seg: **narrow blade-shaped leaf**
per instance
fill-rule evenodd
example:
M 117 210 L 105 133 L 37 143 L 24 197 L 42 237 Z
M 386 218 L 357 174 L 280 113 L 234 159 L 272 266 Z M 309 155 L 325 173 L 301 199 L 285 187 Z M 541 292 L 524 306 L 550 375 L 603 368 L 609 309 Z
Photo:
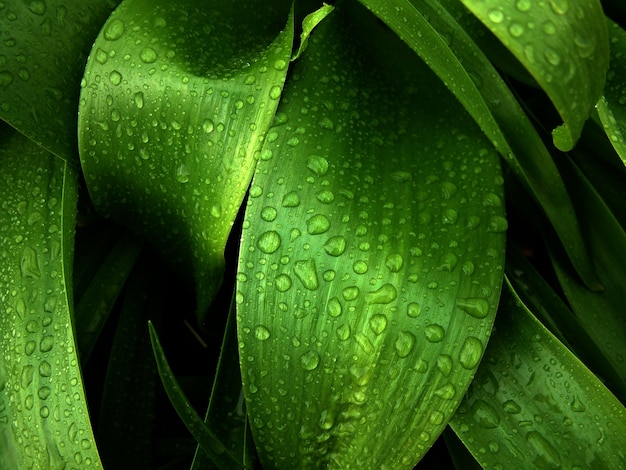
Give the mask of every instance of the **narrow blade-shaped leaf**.
M 609 60 L 609 45 L 607 27 L 600 0 L 552 0 L 548 2 L 535 2 L 528 0 L 513 2 L 503 2 L 499 0 L 462 0 L 463 4 L 476 15 L 525 66 L 549 96 L 565 123 L 553 132 L 554 143 L 562 151 L 572 150 L 580 136 L 583 126 L 601 95 L 605 84 Z
M 76 210 L 78 175 L 75 168 L 44 150 L 18 133 L 3 127 L 0 138 L 0 200 L 2 204 L 0 223 L 0 351 L 0 469 L 12 470 L 26 468 L 59 469 L 75 467 L 100 469 L 101 465 L 91 429 L 76 352 L 71 316 L 72 297 L 71 286 L 72 247 Z
M 181 271 L 196 282 L 199 314 L 205 312 L 221 281 L 225 242 L 250 181 L 263 138 L 274 114 L 286 75 L 292 47 L 293 21 L 285 1 L 275 3 L 222 0 L 209 4 L 196 0 L 185 0 L 174 3 L 166 0 L 125 0 L 106 23 L 94 46 L 87 66 L 80 104 L 79 141 L 82 162 L 90 194 L 98 211 L 144 235 L 164 252 Z
M 78 158 L 76 138 L 76 115 L 81 79 L 87 55 L 94 40 L 107 17 L 120 0 L 36 0 L 3 2 L 0 7 L 0 117 L 27 136 L 61 158 L 77 162 Z
M 492 323 L 502 278 L 505 222 L 499 160 L 486 139 L 454 98 L 420 60 L 360 5 L 343 3 L 317 28 L 306 52 L 296 63 L 273 127 L 268 135 L 250 192 L 243 232 L 237 287 L 239 349 L 245 393 L 255 441 L 263 464 L 268 468 L 411 468 L 437 439 L 462 396 L 480 360 Z
M 484 468 L 511 468 L 522 469 L 555 468 L 624 468 L 626 461 L 623 445 L 626 434 L 626 409 L 589 370 L 535 319 L 509 285 L 504 286 L 496 328 L 469 392 L 451 422 L 452 427 Z

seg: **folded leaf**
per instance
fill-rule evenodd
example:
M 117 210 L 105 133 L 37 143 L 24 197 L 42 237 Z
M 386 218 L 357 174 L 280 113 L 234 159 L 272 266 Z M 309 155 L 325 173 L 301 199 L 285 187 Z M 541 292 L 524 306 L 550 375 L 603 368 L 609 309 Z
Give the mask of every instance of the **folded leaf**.
M 360 5 L 344 3 L 317 28 L 306 51 L 296 63 L 275 122 L 264 145 L 250 193 L 243 230 L 237 287 L 239 348 L 245 394 L 254 437 L 264 468 L 412 468 L 438 437 L 459 402 L 479 362 L 491 328 L 501 282 L 506 222 L 504 215 L 499 159 L 482 133 L 430 69 Z
M 462 0 L 463 4 L 477 16 L 524 65 L 549 96 L 564 121 L 563 125 L 553 131 L 554 144 L 563 151 L 572 150 L 580 136 L 583 126 L 601 95 L 605 84 L 609 60 L 609 43 L 605 17 L 599 0 L 552 0 L 548 2 L 534 2 L 530 0 L 507 2 L 496 0 Z
M 72 299 L 71 285 L 72 245 L 76 214 L 78 175 L 76 169 L 5 126 L 0 131 L 0 199 L 2 206 L 0 219 L 0 351 L 0 469 L 12 470 L 27 468 L 58 469 L 78 467 L 88 469 L 102 469 L 91 429 L 76 352 L 71 315 Z
M 484 468 L 507 468 L 526 469 L 549 468 L 622 468 L 626 465 L 623 443 L 626 438 L 626 409 L 585 366 L 537 321 L 508 284 L 505 283 L 495 331 L 468 394 L 451 421 L 453 429 Z
M 81 160 L 90 194 L 98 211 L 144 235 L 164 252 L 180 271 L 195 281 L 197 288 L 198 312 L 203 315 L 220 284 L 224 265 L 223 253 L 226 240 L 250 181 L 263 139 L 275 111 L 286 75 L 292 47 L 293 23 L 291 16 L 284 31 L 279 33 L 287 18 L 289 5 L 284 1 L 267 6 L 262 2 L 220 0 L 209 5 L 197 0 L 183 0 L 173 3 L 167 0 L 125 0 L 106 23 L 94 46 L 87 65 L 80 102 L 79 141 Z
M 0 7 L 0 117 L 27 136 L 61 158 L 74 162 L 78 161 L 76 137 L 76 114 L 81 80 L 86 58 L 95 37 L 108 16 L 121 0 L 34 0 L 30 1 L 10 1 Z

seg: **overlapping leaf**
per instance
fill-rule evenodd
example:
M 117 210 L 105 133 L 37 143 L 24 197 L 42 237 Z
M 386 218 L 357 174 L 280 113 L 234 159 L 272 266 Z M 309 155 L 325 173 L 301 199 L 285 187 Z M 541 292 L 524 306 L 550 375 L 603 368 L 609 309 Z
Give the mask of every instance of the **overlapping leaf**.
M 237 286 L 239 348 L 243 382 L 255 440 L 262 462 L 268 468 L 411 468 L 440 434 L 461 398 L 481 358 L 495 312 L 501 279 L 506 220 L 503 213 L 500 171 L 497 156 L 480 131 L 425 64 L 358 5 L 342 4 L 318 29 L 304 55 L 295 63 L 292 77 L 261 154 L 246 211 Z
M 61 158 L 76 162 L 78 158 L 76 145 L 76 110 L 78 106 L 79 86 L 86 58 L 95 37 L 107 17 L 121 0 L 33 0 L 4 2 L 0 3 L 0 117 L 27 136 Z
M 0 468 L 10 470 L 25 468 L 59 469 L 76 467 L 97 469 L 101 467 L 90 425 L 78 363 L 71 319 L 72 294 L 71 289 L 72 244 L 76 211 L 77 171 L 67 163 L 47 152 L 16 132 L 3 127 L 0 151 L 0 199 L 2 206 L 0 223 L 0 347 Z
M 564 121 L 563 125 L 553 131 L 554 144 L 560 149 L 565 151 L 572 150 L 580 136 L 583 126 L 601 95 L 604 87 L 609 60 L 609 43 L 605 17 L 599 0 L 551 0 L 547 2 L 536 2 L 529 0 L 520 0 L 504 3 L 498 0 L 462 0 L 463 4 L 476 15 L 525 66 L 549 96 Z
M 83 167 L 90 194 L 98 211 L 146 236 L 171 258 L 178 268 L 196 281 L 199 313 L 204 313 L 221 281 L 225 242 L 249 183 L 264 135 L 274 114 L 285 78 L 292 47 L 293 27 L 286 2 L 216 1 L 209 6 L 197 0 L 169 1 L 125 0 L 106 23 L 94 46 L 87 66 L 80 103 L 79 142 Z
M 591 372 L 536 320 L 515 294 L 509 284 L 503 290 L 495 332 L 467 396 L 451 421 L 452 427 L 484 468 L 514 468 L 525 469 L 548 468 L 623 468 L 626 464 L 626 457 L 622 444 L 626 436 L 626 409 Z

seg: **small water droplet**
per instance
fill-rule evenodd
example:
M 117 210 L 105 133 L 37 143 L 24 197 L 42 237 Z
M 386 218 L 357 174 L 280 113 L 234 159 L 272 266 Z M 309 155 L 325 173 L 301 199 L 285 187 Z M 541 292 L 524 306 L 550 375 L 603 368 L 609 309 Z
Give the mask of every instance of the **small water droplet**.
M 282 202 L 282 206 L 285 207 L 295 207 L 299 206 L 300 202 L 300 199 L 298 195 L 295 191 L 291 191 L 283 196 Z
M 120 84 L 122 80 L 122 76 L 120 72 L 119 72 L 115 70 L 111 71 L 109 75 L 109 79 L 110 83 L 116 86 Z
M 369 318 L 369 326 L 374 334 L 379 335 L 383 333 L 387 326 L 387 317 L 383 314 L 376 314 Z
M 430 424 L 435 425 L 439 425 L 443 423 L 445 418 L 444 414 L 440 411 L 436 410 L 432 411 L 429 417 L 429 420 Z
M 460 309 L 472 316 L 476 318 L 485 318 L 489 313 L 489 304 L 486 299 L 476 298 L 470 298 L 462 299 L 460 298 L 456 300 L 456 306 Z
M 586 408 L 583 403 L 579 400 L 577 396 L 574 396 L 574 397 L 570 404 L 570 409 L 575 412 L 583 412 L 587 409 Z
M 301 365 L 305 370 L 310 371 L 314 370 L 318 367 L 320 360 L 319 355 L 314 351 L 310 350 L 301 356 Z
M 51 393 L 51 389 L 50 388 L 46 386 L 43 386 L 39 388 L 37 393 L 40 400 L 45 400 L 49 397 Z
M 351 301 L 356 299 L 360 293 L 360 289 L 356 286 L 350 286 L 348 287 L 347 287 L 342 290 L 342 294 L 343 298 L 347 301 Z
M 400 271 L 402 267 L 403 263 L 403 257 L 399 254 L 389 254 L 386 259 L 385 265 L 391 272 L 396 273 Z
M 408 182 L 412 180 L 412 176 L 411 173 L 404 171 L 398 171 L 391 173 L 391 177 L 395 182 L 402 183 Z
M 336 331 L 336 334 L 339 340 L 344 341 L 350 338 L 351 332 L 350 326 L 346 324 L 342 324 L 344 325 L 339 326 Z
M 176 180 L 180 183 L 184 183 L 182 184 L 189 182 L 191 172 L 185 164 L 181 164 L 177 169 L 175 174 Z
M 458 260 L 456 255 L 452 253 L 447 253 L 442 256 L 441 263 L 438 268 L 441 271 L 452 272 L 455 268 Z
M 20 265 L 21 277 L 26 278 L 39 279 L 41 276 L 41 270 L 40 272 L 38 257 L 36 252 L 32 247 L 26 246 L 23 250 Z
M 314 260 L 311 258 L 309 259 L 296 261 L 294 264 L 294 271 L 296 275 L 304 287 L 309 290 L 315 290 L 319 287 L 316 265 Z
M 41 339 L 39 347 L 40 351 L 43 353 L 51 351 L 54 345 L 54 337 L 50 335 L 46 335 Z
M 279 98 L 281 95 L 281 88 L 278 86 L 274 86 L 270 88 L 269 94 L 270 98 L 275 100 Z
M 257 241 L 257 246 L 262 252 L 267 254 L 271 254 L 277 251 L 281 244 L 281 238 L 279 234 L 275 231 L 267 231 L 260 235 Z
M 39 373 L 41 377 L 50 377 L 52 373 L 51 367 L 50 363 L 44 360 L 40 362 L 39 367 Z
M 264 341 L 270 338 L 271 335 L 269 330 L 264 326 L 262 325 L 257 325 L 254 330 L 254 334 L 257 339 L 261 341 Z
M 503 403 L 503 408 L 506 413 L 511 414 L 519 414 L 521 411 L 521 406 L 516 402 L 512 400 L 508 400 Z
M 292 281 L 290 277 L 288 275 L 284 274 L 279 274 L 275 279 L 275 285 L 276 289 L 280 292 L 285 292 L 290 289 L 292 285 Z
M 353 271 L 357 274 L 363 274 L 367 272 L 368 270 L 368 266 L 366 262 L 362 260 L 357 260 L 353 265 Z
M 512 22 L 509 26 L 508 29 L 509 33 L 512 37 L 517 38 L 521 37 L 524 33 L 524 27 L 520 24 L 516 22 Z
M 480 399 L 475 400 L 470 409 L 470 413 L 478 425 L 486 429 L 492 429 L 497 427 L 500 422 L 500 415 L 492 405 Z
M 394 344 L 394 347 L 397 355 L 401 358 L 407 357 L 410 353 L 414 346 L 416 341 L 416 337 L 411 332 L 405 331 L 400 331 L 398 334 Z
M 529 11 L 532 5 L 530 0 L 518 0 L 516 3 L 516 7 L 519 11 L 524 12 L 525 12 Z
M 443 211 L 442 218 L 442 223 L 448 225 L 455 225 L 458 219 L 458 214 L 456 210 L 452 209 L 447 209 Z
M 44 1 L 42 0 L 31 0 L 29 4 L 28 5 L 29 10 L 34 14 L 42 16 L 46 11 L 46 5 Z
M 208 134 L 212 132 L 213 132 L 214 128 L 215 128 L 214 123 L 212 120 L 207 118 L 208 119 L 204 119 L 201 126 L 204 132 Z
M 441 374 L 447 377 L 451 372 L 453 363 L 452 358 L 446 354 L 442 354 L 438 356 L 436 363 L 437 368 Z
M 562 468 L 560 456 L 557 451 L 542 434 L 534 430 L 527 433 L 526 438 L 531 448 L 535 449 L 537 456 L 533 461 L 537 469 L 538 468 Z
M 346 246 L 346 239 L 342 236 L 336 236 L 329 238 L 326 242 L 323 247 L 325 252 L 329 255 L 334 256 L 339 256 L 345 252 Z
M 414 318 L 418 317 L 421 313 L 421 306 L 418 304 L 413 302 L 408 304 L 407 309 L 407 314 L 410 318 Z
M 455 396 L 456 392 L 455 386 L 449 383 L 444 385 L 435 391 L 435 395 L 445 400 L 447 400 L 451 399 Z
M 497 24 L 502 22 L 504 18 L 504 15 L 502 11 L 498 9 L 493 9 L 488 12 L 488 17 L 490 21 Z
M 550 0 L 550 5 L 554 13 L 558 14 L 559 15 L 565 15 L 569 10 L 569 0 Z
M 427 326 L 424 331 L 427 340 L 432 343 L 436 343 L 440 342 L 444 339 L 445 335 L 445 330 L 441 325 L 433 323 Z
M 316 198 L 321 202 L 325 204 L 328 204 L 334 201 L 334 195 L 331 191 L 327 190 L 323 190 L 316 193 Z
M 329 219 L 325 215 L 319 214 L 310 218 L 306 221 L 307 227 L 307 232 L 311 235 L 315 235 L 324 233 L 328 231 L 331 224 Z
M 332 297 L 328 302 L 326 309 L 328 315 L 335 318 L 341 315 L 342 311 L 342 307 L 340 302 L 338 298 L 336 297 Z
M 150 47 L 146 47 L 142 49 L 140 53 L 140 57 L 141 61 L 148 64 L 152 63 L 156 61 L 158 56 L 157 55 L 156 51 Z
M 548 20 L 543 23 L 541 27 L 543 32 L 548 35 L 553 35 L 556 33 L 557 29 L 553 22 L 549 20 Z
M 125 28 L 124 22 L 121 20 L 116 18 L 108 22 L 109 23 L 105 26 L 104 33 L 104 38 L 110 41 L 114 41 L 118 39 L 123 35 Z
M 484 348 L 482 342 L 477 338 L 469 335 L 465 340 L 459 354 L 459 361 L 463 368 L 470 370 L 474 368 L 479 364 Z
M 29 387 L 32 382 L 34 378 L 34 366 L 30 365 L 25 365 L 22 369 L 22 371 L 20 381 L 21 387 L 25 389 Z
M 367 304 L 388 304 L 397 298 L 397 290 L 392 284 L 386 283 L 378 289 L 367 294 L 366 298 Z
M 316 176 L 322 176 L 326 174 L 328 170 L 329 166 L 327 159 L 321 156 L 313 155 L 308 158 L 306 164 L 307 168 L 313 172 Z
M 261 214 L 261 218 L 265 221 L 270 222 L 275 220 L 277 216 L 277 211 L 274 207 L 268 206 L 267 206 L 262 209 Z

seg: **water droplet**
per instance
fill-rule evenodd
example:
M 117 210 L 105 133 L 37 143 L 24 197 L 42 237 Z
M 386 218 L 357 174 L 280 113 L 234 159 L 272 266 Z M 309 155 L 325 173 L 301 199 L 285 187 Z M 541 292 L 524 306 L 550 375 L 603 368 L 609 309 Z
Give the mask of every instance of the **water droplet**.
M 307 168 L 313 172 L 316 176 L 322 176 L 327 173 L 329 166 L 327 159 L 321 156 L 313 155 L 308 158 L 306 164 Z
M 114 19 L 109 21 L 104 30 L 104 37 L 106 40 L 113 41 L 119 39 L 123 35 L 125 28 L 124 22 L 119 19 Z
M 357 260 L 353 265 L 353 271 L 357 274 L 363 274 L 367 272 L 368 270 L 368 266 L 366 262 L 362 260 Z
M 583 412 L 587 409 L 586 408 L 583 403 L 579 400 L 577 396 L 575 396 L 570 404 L 570 409 L 575 412 Z
M 387 326 L 387 317 L 383 314 L 376 314 L 369 318 L 369 326 L 374 334 L 379 335 L 383 333 Z
M 340 236 L 335 236 L 328 239 L 324 245 L 324 250 L 328 255 L 335 256 L 339 256 L 345 252 L 346 246 L 346 241 L 344 237 Z
M 412 318 L 415 318 L 419 316 L 421 312 L 421 307 L 419 304 L 412 302 L 414 303 L 409 303 L 407 307 L 407 315 Z
M 538 468 L 562 468 L 560 456 L 556 450 L 542 434 L 535 430 L 528 432 L 526 438 L 530 446 L 536 451 L 537 457 L 533 461 L 537 469 Z
M 553 22 L 549 20 L 548 20 L 543 23 L 541 27 L 543 32 L 548 35 L 553 35 L 556 33 L 557 29 Z
M 414 346 L 416 341 L 416 337 L 411 332 L 405 331 L 400 331 L 397 336 L 394 345 L 395 350 L 398 357 L 402 358 L 407 357 L 410 353 Z
M 281 244 L 281 238 L 279 234 L 275 231 L 267 231 L 260 235 L 257 241 L 257 245 L 259 249 L 263 252 L 267 254 L 271 254 L 277 251 Z
M 54 337 L 50 335 L 46 335 L 41 339 L 39 347 L 40 351 L 43 353 L 51 351 L 54 345 Z
M 328 282 L 330 282 L 334 280 L 336 275 L 335 271 L 333 270 L 326 270 L 323 274 L 323 279 Z
M 366 298 L 367 304 L 386 304 L 390 303 L 397 298 L 397 290 L 392 284 L 386 283 L 378 289 L 367 294 Z
M 442 354 L 438 356 L 436 363 L 437 367 L 441 374 L 447 377 L 451 373 L 453 363 L 452 358 L 446 354 Z
M 110 83 L 116 86 L 120 84 L 122 80 L 122 74 L 115 70 L 112 70 L 109 75 L 109 79 Z
M 311 235 L 315 235 L 324 233 L 328 231 L 330 227 L 330 221 L 325 215 L 319 214 L 310 218 L 306 221 L 307 227 L 307 232 Z
M 493 9 L 488 12 L 488 17 L 490 21 L 497 24 L 502 22 L 504 18 L 504 15 L 502 11 L 497 9 Z
M 34 366 L 30 365 L 25 365 L 22 370 L 21 379 L 20 381 L 21 387 L 25 389 L 29 387 L 32 382 L 34 378 Z
M 508 400 L 503 403 L 503 408 L 506 413 L 511 414 L 519 414 L 521 411 L 521 406 L 516 402 L 512 400 Z
M 37 393 L 40 400 L 45 400 L 49 397 L 51 393 L 51 389 L 50 388 L 46 386 L 43 386 L 39 388 Z
M 11 72 L 7 71 L 0 71 L 0 86 L 5 87 L 11 84 L 13 80 L 13 76 Z
M 400 271 L 402 267 L 403 263 L 403 257 L 399 254 L 389 254 L 386 259 L 385 265 L 391 272 L 396 273 Z
M 50 363 L 44 360 L 40 362 L 39 367 L 39 373 L 41 377 L 50 377 L 52 374 L 51 367 Z
M 469 335 L 465 340 L 459 354 L 459 361 L 464 368 L 470 370 L 476 367 L 480 361 L 483 351 L 483 343 L 477 338 Z
M 567 13 L 569 9 L 569 0 L 550 0 L 550 5 L 554 13 L 558 14 L 559 15 L 563 15 Z
M 457 189 L 456 185 L 450 182 L 445 182 L 441 184 L 441 192 L 443 199 L 448 199 L 452 198 L 457 191 Z
M 391 173 L 391 178 L 396 182 L 401 183 L 408 182 L 412 180 L 412 176 L 411 173 L 404 171 L 398 171 Z
M 276 289 L 280 292 L 285 292 L 290 289 L 292 285 L 292 281 L 290 277 L 288 275 L 284 274 L 279 274 L 275 279 L 275 285 Z
M 42 0 L 32 0 L 28 5 L 29 10 L 34 14 L 39 15 L 43 15 L 46 11 L 46 5 L 44 1 Z
M 108 53 L 100 48 L 97 48 L 95 55 L 95 59 L 98 63 L 103 64 L 107 63 L 108 57 Z
M 182 184 L 189 182 L 191 172 L 185 164 L 181 164 L 177 169 L 175 174 L 176 180 L 180 183 L 184 183 Z
M 476 298 L 472 298 L 460 299 L 460 298 L 456 300 L 456 306 L 460 309 L 472 316 L 476 318 L 485 318 L 489 313 L 489 304 L 486 299 Z
M 434 323 L 427 326 L 424 331 L 425 332 L 425 336 L 428 341 L 432 343 L 437 343 L 442 341 L 445 335 L 445 329 L 440 325 Z
M 515 38 L 518 38 L 524 34 L 524 27 L 520 24 L 516 22 L 513 22 L 509 25 L 508 30 L 510 35 Z
M 50 413 L 49 408 L 46 406 L 42 406 L 40 409 L 40 414 L 41 418 L 45 418 L 44 419 L 48 417 Z
M 472 405 L 470 411 L 471 415 L 478 425 L 486 429 L 492 429 L 497 427 L 500 422 L 500 416 L 493 406 L 483 400 L 477 399 Z
M 301 364 L 304 369 L 308 371 L 314 370 L 318 367 L 320 360 L 319 355 L 314 351 L 310 350 L 301 356 Z
M 281 88 L 278 86 L 274 86 L 270 88 L 269 94 L 270 98 L 275 100 L 279 98 L 281 95 Z
M 455 269 L 458 260 L 456 255 L 452 253 L 447 253 L 442 256 L 441 263 L 438 268 L 440 271 L 444 271 L 451 272 Z
M 429 420 L 430 424 L 435 425 L 439 425 L 443 423 L 444 421 L 445 416 L 444 415 L 441 411 L 436 410 L 430 413 Z
M 298 194 L 294 191 L 292 191 L 286 194 L 285 194 L 282 200 L 282 206 L 285 207 L 295 207 L 299 206 L 300 202 L 300 201 Z
M 255 338 L 261 341 L 262 341 L 266 340 L 270 338 L 270 332 L 266 327 L 262 325 L 259 325 L 255 327 L 254 332 Z
M 137 108 L 142 109 L 144 105 L 144 96 L 142 92 L 138 92 L 134 94 L 134 102 Z
M 323 190 L 316 193 L 316 198 L 321 202 L 325 204 L 328 204 L 334 201 L 334 195 L 331 191 L 327 190 Z
M 315 262 L 312 258 L 307 260 L 299 260 L 294 263 L 294 271 L 296 275 L 304 287 L 309 290 L 316 290 L 318 287 L 318 277 Z
M 268 206 L 267 206 L 262 209 L 261 214 L 261 218 L 265 221 L 270 222 L 275 220 L 277 216 L 277 211 L 274 207 Z
M 516 7 L 519 11 L 524 12 L 525 12 L 529 11 L 532 5 L 530 0 L 518 0 L 516 3 Z
M 274 63 L 273 65 L 276 70 L 280 71 L 285 69 L 286 65 L 287 65 L 285 60 L 281 59 L 277 59 Z
M 27 246 L 23 249 L 22 256 L 20 266 L 20 270 L 22 278 L 26 278 L 39 279 L 41 276 L 38 260 L 37 252 L 32 248 Z
M 203 120 L 202 124 L 202 128 L 204 132 L 208 134 L 212 132 L 213 132 L 214 128 L 215 128 L 214 123 L 212 120 L 207 118 L 208 119 Z
M 140 54 L 140 58 L 142 62 L 149 64 L 155 62 L 157 59 L 157 54 L 155 50 L 150 47 L 146 47 L 141 50 Z
M 458 214 L 456 210 L 452 209 L 447 209 L 443 211 L 442 218 L 442 223 L 448 225 L 455 225 L 458 219 Z
M 344 341 L 350 338 L 351 332 L 350 326 L 346 324 L 342 324 L 344 325 L 339 326 L 336 331 L 336 334 L 339 340 Z
M 343 298 L 347 301 L 351 301 L 356 299 L 360 293 L 360 289 L 356 286 L 350 286 L 348 287 L 347 287 L 342 290 L 342 294 Z
M 340 301 L 336 298 L 338 297 L 332 297 L 328 302 L 326 310 L 329 316 L 333 317 L 337 317 L 341 315 L 342 311 L 342 307 Z
M 455 396 L 456 392 L 455 386 L 449 383 L 444 385 L 435 391 L 435 395 L 445 400 L 447 400 L 451 399 Z

